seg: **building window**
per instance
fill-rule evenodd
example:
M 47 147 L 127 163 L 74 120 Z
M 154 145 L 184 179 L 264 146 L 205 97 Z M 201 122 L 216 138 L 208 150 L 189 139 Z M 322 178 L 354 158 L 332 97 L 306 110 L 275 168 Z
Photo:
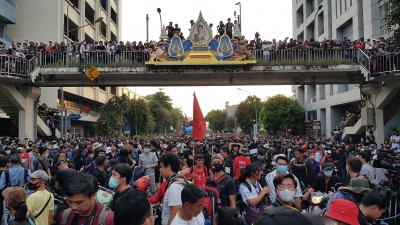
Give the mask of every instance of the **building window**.
M 106 12 L 108 13 L 108 0 L 101 0 L 101 5 L 102 7 L 105 11 Z
M 112 7 L 111 8 L 111 19 L 118 27 L 118 15 Z
M 79 0 L 70 0 L 68 1 L 72 3 L 72 5 L 73 5 L 78 9 L 80 9 L 79 4 Z
M 110 41 L 117 41 L 117 39 L 116 35 L 112 32 L 111 33 L 111 37 Z
M 94 24 L 95 16 L 95 12 L 93 8 L 86 2 L 85 5 L 85 17 L 92 25 Z
M 0 25 L 0 38 L 4 39 L 4 35 L 5 27 L 4 25 Z
M 86 32 L 85 35 L 85 39 L 87 43 L 94 43 L 94 39 L 90 37 Z
M 107 26 L 102 20 L 101 23 L 101 28 L 100 32 L 101 30 L 101 35 L 105 38 L 107 39 Z

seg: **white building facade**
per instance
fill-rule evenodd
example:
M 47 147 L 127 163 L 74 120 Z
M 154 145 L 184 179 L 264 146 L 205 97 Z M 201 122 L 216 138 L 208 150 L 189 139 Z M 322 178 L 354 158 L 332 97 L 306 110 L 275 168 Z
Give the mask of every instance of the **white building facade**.
M 387 0 L 293 0 L 292 8 L 293 16 L 293 37 L 299 41 L 304 41 L 313 38 L 320 41 L 324 39 L 331 40 L 336 39 L 341 40 L 345 37 L 351 40 L 370 37 L 371 39 L 386 38 L 388 34 L 385 22 L 383 20 L 388 7 Z M 360 90 L 360 86 L 352 84 L 329 84 L 325 85 L 294 85 L 293 88 L 296 98 L 300 104 L 305 110 L 305 116 L 306 120 L 319 120 L 321 123 L 321 134 L 326 134 L 329 138 L 332 131 L 337 128 L 347 110 L 363 101 L 362 94 L 363 90 Z M 383 122 L 384 130 L 379 136 L 379 143 L 383 143 L 383 137 L 388 138 L 387 132 L 391 126 L 399 126 L 400 122 L 400 113 L 398 109 L 394 110 L 398 110 L 392 115 L 385 117 Z M 354 135 L 364 136 L 365 128 L 357 131 Z M 367 107 L 373 107 L 366 101 Z M 398 89 L 393 89 L 394 93 Z

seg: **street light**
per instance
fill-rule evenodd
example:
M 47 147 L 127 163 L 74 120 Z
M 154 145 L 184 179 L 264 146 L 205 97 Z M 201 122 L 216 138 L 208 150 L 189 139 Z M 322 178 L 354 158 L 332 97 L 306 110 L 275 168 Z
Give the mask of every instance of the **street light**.
M 315 12 L 314 21 L 314 25 L 315 23 L 315 19 L 319 11 L 323 8 L 323 4 L 321 3 L 318 7 L 316 14 Z
M 157 8 L 157 12 L 159 13 L 160 19 L 160 29 L 162 32 L 162 23 L 161 10 L 160 8 Z
M 255 134 L 259 133 L 258 132 L 258 117 L 257 102 L 256 100 L 258 99 L 254 98 L 255 105 L 256 121 L 256 125 Z M 243 90 L 239 88 L 236 88 L 240 91 L 241 91 L 254 94 L 255 96 L 256 94 L 256 93 L 249 91 Z
M 239 14 L 238 18 L 239 16 L 239 22 L 238 20 L 239 24 L 239 27 L 241 32 L 243 33 L 242 25 L 241 21 L 242 17 L 241 10 L 241 2 L 239 2 L 234 5 L 239 5 Z
M 67 31 L 64 33 L 67 37 L 67 42 L 66 61 L 66 68 L 70 67 L 69 66 L 69 62 L 68 45 L 68 34 L 72 31 L 80 29 L 86 26 L 91 25 L 90 23 L 76 28 L 71 30 L 69 30 L 69 23 L 68 7 L 70 6 L 76 8 L 75 6 L 68 5 L 67 8 Z M 64 118 L 65 120 L 65 129 L 66 127 L 66 121 L 67 123 L 66 112 L 65 114 L 65 118 L 64 116 L 61 120 L 60 126 L 61 130 L 60 131 L 61 137 L 64 137 Z M 61 94 L 61 117 L 63 114 L 65 109 L 64 106 L 64 94 L 63 87 L 60 88 Z M 103 17 L 100 17 L 97 19 L 92 23 L 97 23 L 101 21 L 102 21 Z M 66 132 L 65 133 L 66 135 Z

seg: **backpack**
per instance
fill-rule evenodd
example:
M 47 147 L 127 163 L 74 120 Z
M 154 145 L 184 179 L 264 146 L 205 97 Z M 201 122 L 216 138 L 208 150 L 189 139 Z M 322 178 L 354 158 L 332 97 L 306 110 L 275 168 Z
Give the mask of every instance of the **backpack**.
M 18 178 L 17 181 L 18 182 L 11 184 L 10 179 L 9 170 L 8 168 L 5 172 L 4 170 L 5 174 L 5 188 L 3 190 L 8 187 L 16 187 L 20 185 Z M 26 168 L 24 168 L 24 181 L 26 181 L 26 177 L 29 175 L 27 175 L 28 173 L 28 169 Z M 15 181 L 14 179 L 13 181 Z
M 140 178 L 144 176 L 145 176 L 146 168 L 138 166 L 139 167 L 136 167 L 133 173 L 133 181 L 135 181 Z
M 69 224 L 72 222 L 73 218 L 73 216 L 71 216 L 71 212 L 72 210 L 73 209 L 70 208 L 66 209 L 63 215 L 61 220 L 60 225 L 64 225 Z M 106 218 L 109 212 L 111 212 L 112 211 L 108 208 L 106 207 L 104 208 L 103 208 L 98 217 L 99 217 L 97 225 L 105 225 Z M 72 215 L 74 215 L 73 213 Z
M 204 189 L 207 194 L 204 198 L 203 206 L 204 210 L 208 215 L 210 220 L 212 220 L 218 208 L 220 203 L 220 194 L 219 189 L 220 185 L 218 185 L 229 177 L 225 174 L 217 180 L 215 180 L 213 175 L 211 175 L 211 180 L 209 181 Z

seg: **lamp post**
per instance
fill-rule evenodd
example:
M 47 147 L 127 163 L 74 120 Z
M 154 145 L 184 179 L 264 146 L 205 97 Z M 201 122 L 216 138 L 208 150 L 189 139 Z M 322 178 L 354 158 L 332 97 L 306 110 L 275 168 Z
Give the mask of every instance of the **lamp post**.
M 146 42 L 149 43 L 149 18 L 147 13 L 146 16 Z
M 60 131 L 61 137 L 64 137 L 64 119 L 65 119 L 65 127 L 67 119 L 66 116 L 67 113 L 65 112 L 65 117 L 63 115 L 63 114 L 65 110 L 64 103 L 64 94 L 63 87 L 60 88 L 61 92 L 61 114 L 62 118 L 60 122 Z M 67 41 L 68 39 L 68 34 L 72 31 L 77 30 L 89 25 L 91 24 L 88 24 L 84 25 L 71 30 L 69 30 L 68 15 L 68 7 L 72 5 L 68 5 L 67 8 L 67 31 L 64 33 L 67 37 Z M 67 44 L 66 59 L 66 68 L 70 67 L 69 66 L 69 59 L 68 50 L 68 46 Z M 100 17 L 93 22 L 93 23 L 97 23 L 101 21 L 102 21 L 103 17 Z
M 239 26 L 242 33 L 243 33 L 242 25 L 241 21 L 242 17 L 241 10 L 241 2 L 239 2 L 234 5 L 239 5 L 239 14 L 238 18 L 239 16 L 239 20 L 238 23 L 239 21 Z
M 254 98 L 255 106 L 256 121 L 256 125 L 255 134 L 259 133 L 258 132 L 258 114 L 256 97 Z M 239 88 L 236 88 L 240 91 L 241 91 L 254 94 L 255 96 L 256 94 L 256 93 L 249 91 L 243 90 Z
M 321 3 L 318 7 L 316 14 L 315 12 L 314 20 L 314 24 L 316 24 L 316 20 L 315 22 L 316 16 L 317 16 L 319 11 L 323 8 L 323 4 Z M 318 29 L 318 27 L 316 28 Z M 317 31 L 318 34 L 318 30 Z
M 160 19 L 160 29 L 162 32 L 162 23 L 161 10 L 160 8 L 157 8 L 157 12 L 159 13 Z

